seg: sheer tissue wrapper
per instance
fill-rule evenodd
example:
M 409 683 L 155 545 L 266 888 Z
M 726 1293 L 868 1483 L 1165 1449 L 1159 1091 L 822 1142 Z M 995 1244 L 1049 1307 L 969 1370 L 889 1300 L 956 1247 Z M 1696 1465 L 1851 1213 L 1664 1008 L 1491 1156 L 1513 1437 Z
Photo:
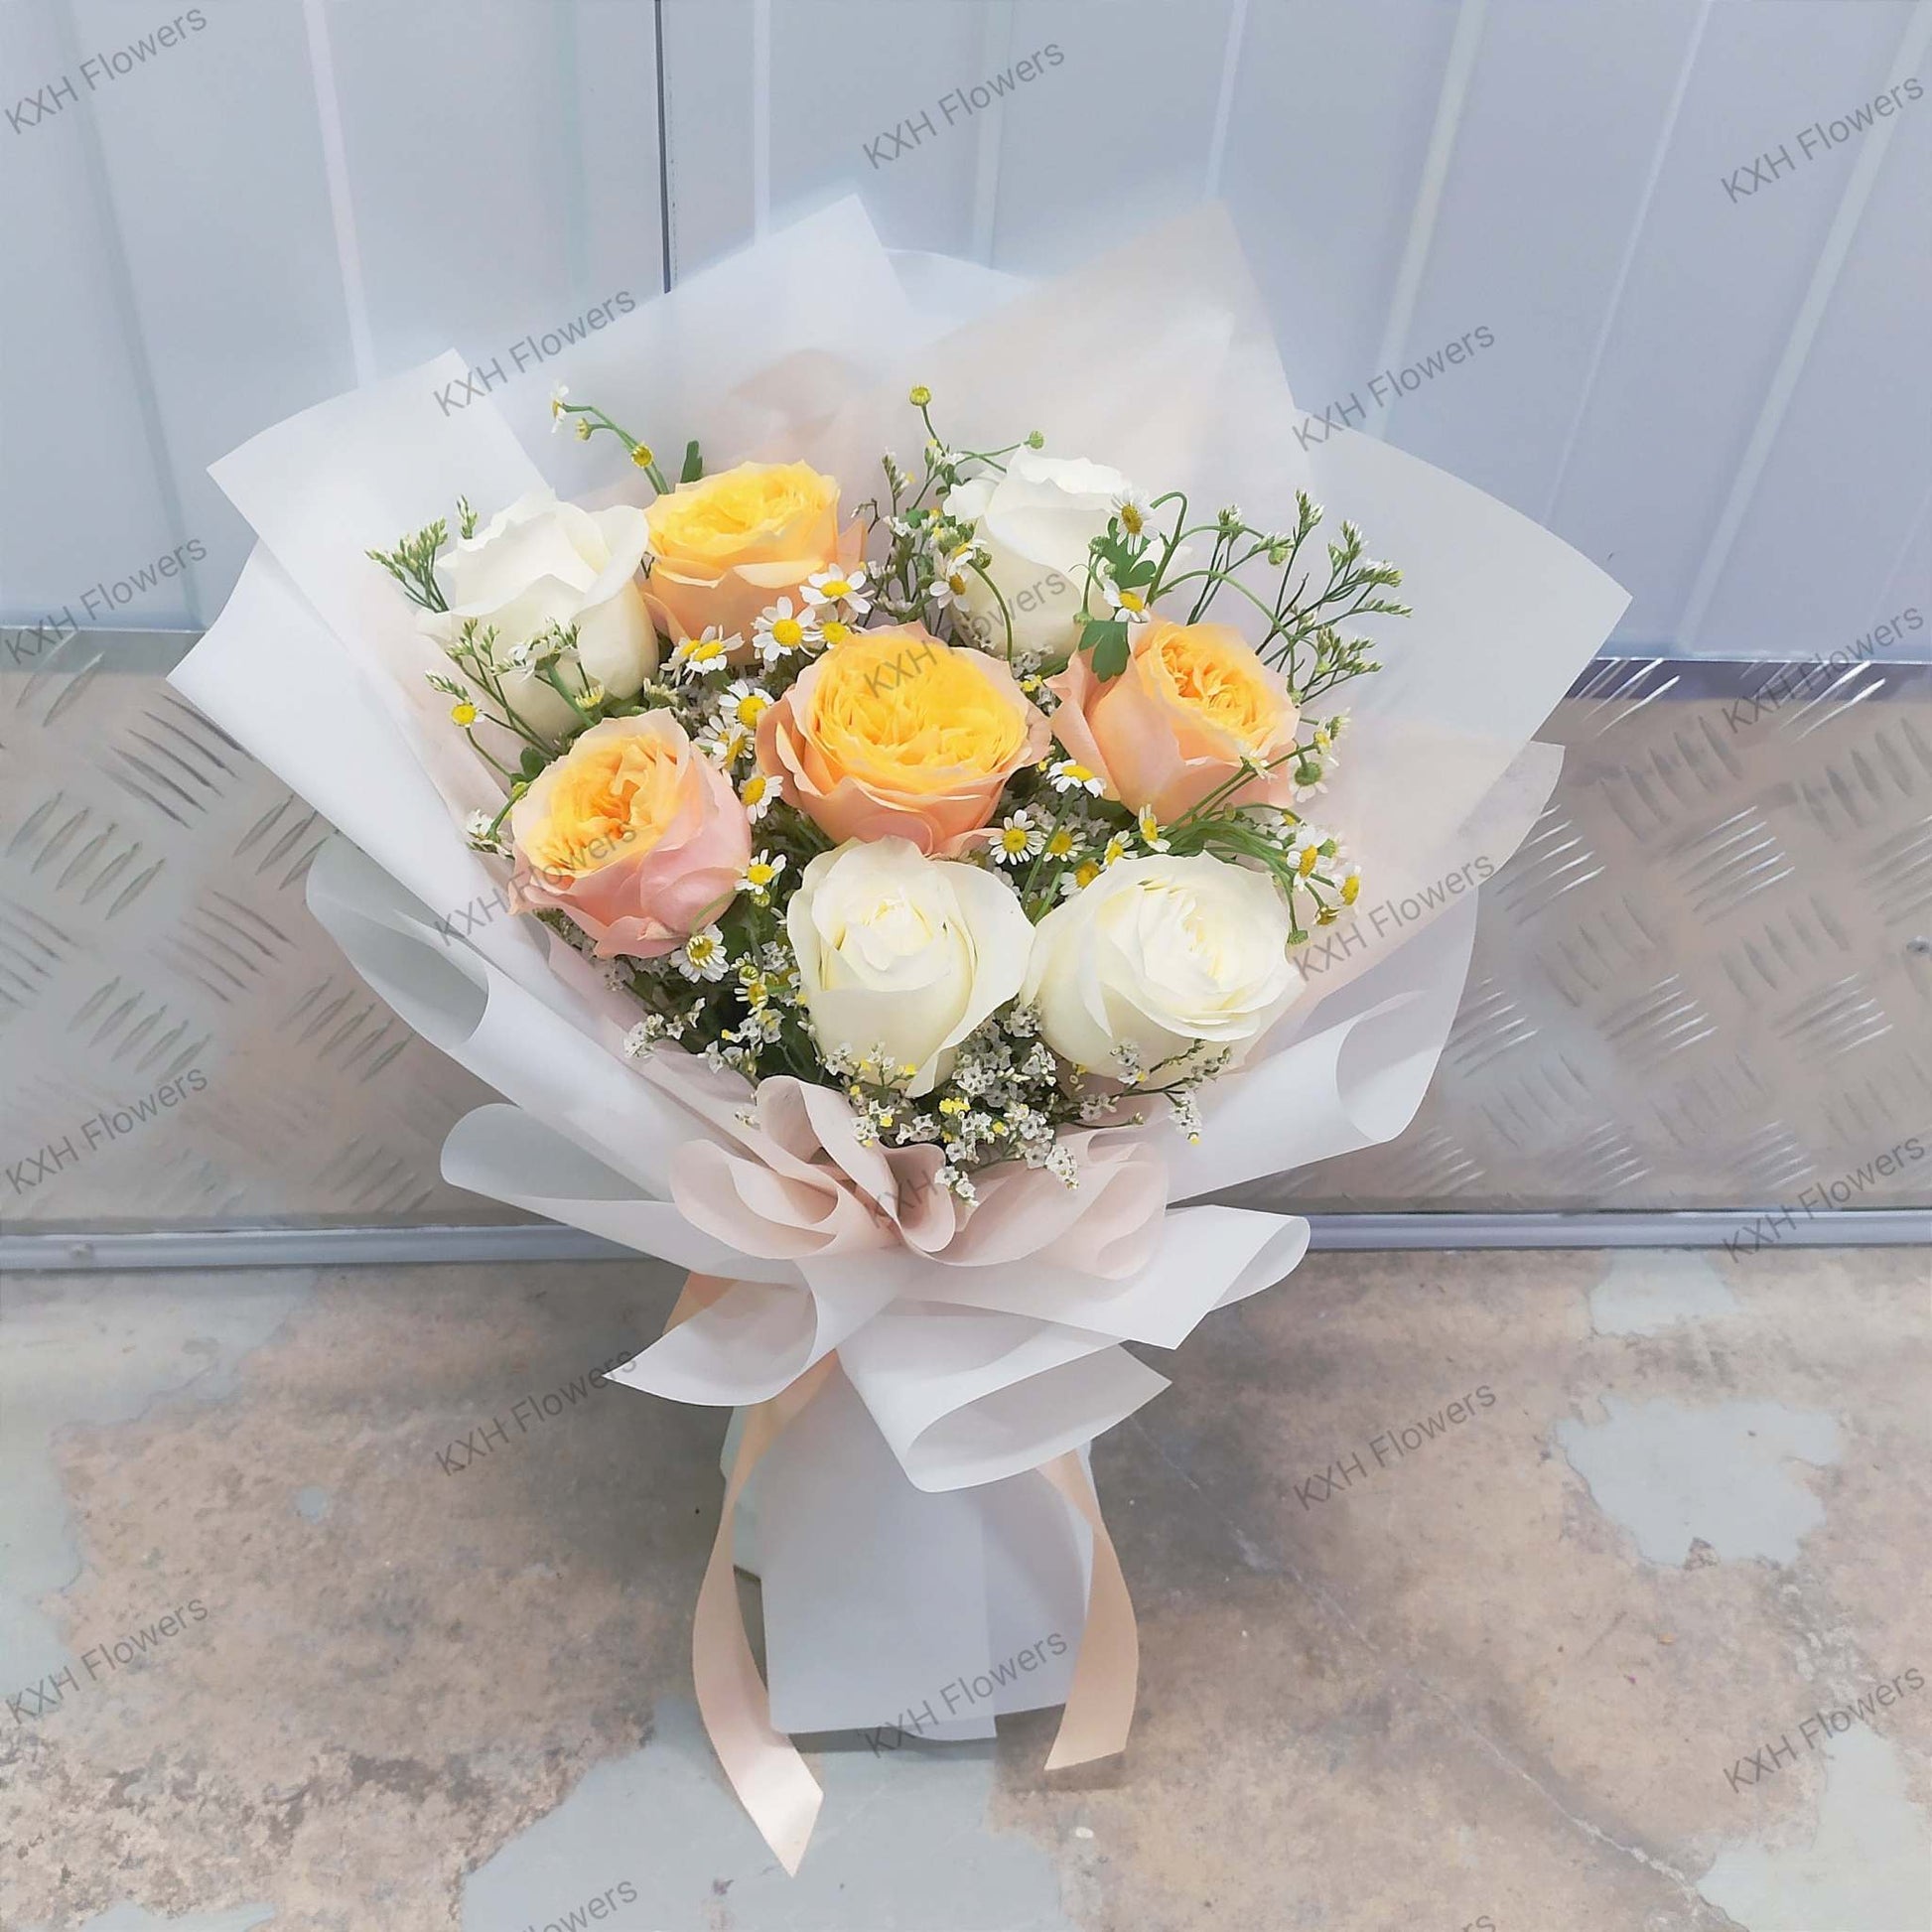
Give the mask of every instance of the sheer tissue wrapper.
M 1122 1343 L 1175 1347 L 1204 1315 L 1286 1277 L 1308 1247 L 1305 1220 L 1208 1204 L 1201 1196 L 1394 1137 L 1415 1114 L 1456 1009 L 1473 937 L 1473 900 L 1440 885 L 1480 858 L 1500 867 L 1544 808 L 1561 757 L 1530 737 L 1615 621 L 1627 599 L 1591 564 L 1504 505 L 1382 444 L 1343 430 L 1309 450 L 1255 290 L 1223 212 L 1205 208 L 1070 275 L 1029 288 L 965 264 L 891 258 L 850 200 L 707 271 L 497 394 L 452 412 L 435 399 L 467 366 L 457 351 L 277 424 L 212 469 L 260 540 L 228 605 L 173 682 L 343 833 L 311 869 L 309 903 L 359 973 L 417 1033 L 503 1096 L 458 1123 L 443 1153 L 450 1181 L 734 1285 L 611 1378 L 676 1400 L 735 1408 L 764 1401 L 835 1349 L 831 1378 L 760 1467 L 739 1523 L 739 1558 L 762 1577 L 772 1723 L 783 1731 L 910 1724 L 925 1735 L 986 1735 L 994 1714 L 1063 1701 L 1084 1621 L 1092 1536 L 1058 1491 L 1030 1473 L 1130 1416 L 1166 1384 Z M 1191 1147 L 1164 1124 L 1092 1135 L 1080 1190 L 1029 1175 L 954 1227 L 955 1204 L 841 1135 L 837 1094 L 770 1081 L 746 1127 L 747 1089 L 672 1049 L 633 1065 L 618 1049 L 631 1017 L 577 956 L 532 922 L 496 916 L 451 924 L 457 909 L 497 904 L 498 881 L 462 838 L 462 814 L 498 800 L 421 674 L 441 661 L 366 551 L 445 513 L 460 492 L 486 510 L 548 481 L 565 496 L 609 501 L 609 455 L 545 433 L 554 379 L 672 447 L 701 434 L 709 466 L 799 457 L 840 478 L 848 505 L 874 493 L 879 453 L 916 435 L 904 391 L 928 383 L 957 442 L 982 448 L 1042 427 L 1049 451 L 1113 464 L 1140 483 L 1290 527 L 1299 485 L 1403 565 L 1413 619 L 1383 626 L 1380 673 L 1350 688 L 1354 724 L 1321 811 L 1365 869 L 1357 922 L 1248 1068 L 1205 1090 L 1206 1134 Z M 1422 917 L 1373 921 L 1372 907 L 1426 900 Z M 1054 1633 L 1066 1648 L 1011 1667 Z

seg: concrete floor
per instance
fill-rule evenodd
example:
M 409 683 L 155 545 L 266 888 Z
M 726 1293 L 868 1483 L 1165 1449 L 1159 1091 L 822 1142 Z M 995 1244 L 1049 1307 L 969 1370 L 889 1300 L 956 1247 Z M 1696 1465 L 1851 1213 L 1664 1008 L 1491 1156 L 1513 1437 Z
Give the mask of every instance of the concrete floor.
M 673 1282 L 654 1265 L 15 1279 L 5 1284 L 0 1463 L 7 1501 L 0 1628 L 0 1923 L 13 1932 L 431 1932 L 602 1924 L 619 1932 L 1274 1932 L 1278 1930 L 1915 1932 L 1932 1925 L 1932 1634 L 1926 1580 L 1931 1267 L 1924 1250 L 1847 1253 L 1312 1256 L 1286 1287 L 1215 1316 L 1170 1361 L 1174 1387 L 1097 1447 L 1094 1465 L 1142 1617 L 1141 1713 L 1125 1759 L 1047 1779 L 1048 1715 L 1008 1721 L 996 1745 L 814 1739 L 827 1802 L 800 1876 L 784 1879 L 722 1782 L 690 1705 L 687 1621 L 716 1515 L 722 1418 L 611 1388 L 478 1455 L 452 1447 L 512 1405 L 641 1344 L 661 1323 Z M 1397 1454 L 1386 1438 L 1466 1397 L 1467 1416 Z

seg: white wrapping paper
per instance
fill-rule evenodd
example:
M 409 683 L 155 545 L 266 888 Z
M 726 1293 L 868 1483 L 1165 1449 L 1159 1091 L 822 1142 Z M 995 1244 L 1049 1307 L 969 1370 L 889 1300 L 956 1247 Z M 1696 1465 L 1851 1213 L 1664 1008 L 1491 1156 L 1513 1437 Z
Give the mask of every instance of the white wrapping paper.
M 1302 453 L 1292 397 L 1226 215 L 1206 208 L 1065 278 L 1017 293 L 964 264 L 918 263 L 909 299 L 854 201 L 697 277 L 545 367 L 666 452 L 699 435 L 711 470 L 754 456 L 805 460 L 839 476 L 848 504 L 874 494 L 879 452 L 918 441 L 905 384 L 926 382 L 949 437 L 984 448 L 1039 426 L 1050 451 L 1115 464 L 1141 483 L 1291 527 L 1298 485 L 1403 565 L 1414 617 L 1380 632 L 1383 672 L 1348 689 L 1356 722 L 1322 811 L 1365 868 L 1363 908 L 1420 899 L 1425 909 L 1354 937 L 1242 1072 L 1209 1089 L 1205 1137 L 1192 1148 L 1160 1122 L 1103 1136 L 1110 1157 L 1159 1155 L 1170 1208 L 1143 1264 L 1109 1276 L 1041 1257 L 991 1259 L 966 1236 L 915 1252 L 894 1188 L 845 1156 L 820 1164 L 840 1240 L 791 1250 L 694 1208 L 689 1173 L 735 1174 L 760 1146 L 689 1066 L 635 1067 L 618 1055 L 624 1014 L 576 956 L 521 920 L 450 921 L 500 885 L 461 839 L 461 813 L 498 800 L 420 676 L 439 662 L 366 551 L 447 512 L 460 492 L 486 510 L 544 480 L 596 501 L 623 493 L 597 448 L 547 440 L 543 384 L 440 413 L 433 395 L 466 365 L 458 351 L 268 429 L 213 469 L 261 539 L 232 600 L 173 681 L 346 835 L 311 869 L 310 904 L 358 971 L 418 1033 L 504 1097 L 457 1124 L 444 1153 L 451 1181 L 731 1284 L 613 1377 L 668 1399 L 730 1407 L 764 1402 L 836 1351 L 829 1379 L 760 1468 L 750 1498 L 764 1588 L 772 1719 L 782 1729 L 888 1725 L 939 1699 L 932 1735 L 981 1734 L 992 1714 L 1065 1696 L 1093 1549 L 1085 1522 L 1030 1471 L 1092 1441 L 1166 1386 L 1124 1343 L 1176 1347 L 1207 1312 L 1286 1276 L 1308 1246 L 1304 1221 L 1186 1201 L 1400 1134 L 1432 1077 L 1465 975 L 1475 907 L 1436 884 L 1480 858 L 1500 868 L 1544 806 L 1560 760 L 1529 736 L 1614 622 L 1626 599 L 1595 567 L 1512 511 L 1401 453 L 1345 432 Z M 952 1710 L 943 1687 L 992 1675 L 998 1693 Z M 998 1670 L 1052 1632 L 1067 1652 Z

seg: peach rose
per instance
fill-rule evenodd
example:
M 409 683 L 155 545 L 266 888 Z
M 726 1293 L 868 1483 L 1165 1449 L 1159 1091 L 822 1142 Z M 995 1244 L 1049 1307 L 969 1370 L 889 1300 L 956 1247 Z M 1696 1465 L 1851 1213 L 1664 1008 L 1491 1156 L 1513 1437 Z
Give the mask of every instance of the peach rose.
M 604 720 L 586 731 L 540 774 L 511 810 L 509 822 L 516 863 L 512 884 L 521 910 L 555 906 L 595 939 L 597 955 L 650 958 L 668 953 L 725 909 L 751 854 L 750 821 L 725 775 L 696 753 L 680 724 L 665 711 Z
M 1235 776 L 1247 757 L 1275 766 L 1228 794 L 1229 804 L 1289 804 L 1294 788 L 1292 760 L 1276 764 L 1295 745 L 1300 715 L 1283 680 L 1232 627 L 1207 621 L 1183 625 L 1159 619 L 1136 629 L 1128 663 L 1121 675 L 1104 683 L 1095 677 L 1087 654 L 1075 654 L 1065 670 L 1045 682 L 1061 701 L 1051 719 L 1052 732 L 1069 756 L 1102 778 L 1107 795 L 1135 810 L 1150 808 L 1161 823 L 1170 823 Z
M 796 592 L 808 577 L 834 566 L 852 567 L 861 556 L 862 532 L 857 517 L 841 532 L 838 526 L 839 484 L 801 463 L 775 465 L 747 463 L 679 486 L 652 503 L 647 513 L 651 562 L 644 598 L 660 630 L 675 640 L 701 635 L 707 625 L 750 642 L 755 619 L 783 595 Z
M 1049 746 L 1049 728 L 1002 660 L 975 649 L 947 646 L 917 623 L 867 630 L 819 656 L 759 720 L 758 755 L 761 769 L 779 781 L 785 798 L 837 841 L 904 838 L 927 856 L 952 856 L 994 815 L 1003 787 L 1017 770 L 1039 759 Z

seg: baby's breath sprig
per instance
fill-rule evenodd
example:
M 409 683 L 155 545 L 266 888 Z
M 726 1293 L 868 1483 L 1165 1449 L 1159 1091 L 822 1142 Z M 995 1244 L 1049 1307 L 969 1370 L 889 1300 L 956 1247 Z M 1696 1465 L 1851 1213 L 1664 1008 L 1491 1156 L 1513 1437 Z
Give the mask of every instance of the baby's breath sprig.
M 436 557 L 448 540 L 447 522 L 439 518 L 414 533 L 399 538 L 393 551 L 368 550 L 365 554 L 392 576 L 409 599 L 423 609 L 440 613 L 448 610 L 447 602 L 435 576 Z M 470 518 L 470 527 L 463 530 L 465 536 L 471 535 L 475 516 L 459 498 L 461 512 Z

